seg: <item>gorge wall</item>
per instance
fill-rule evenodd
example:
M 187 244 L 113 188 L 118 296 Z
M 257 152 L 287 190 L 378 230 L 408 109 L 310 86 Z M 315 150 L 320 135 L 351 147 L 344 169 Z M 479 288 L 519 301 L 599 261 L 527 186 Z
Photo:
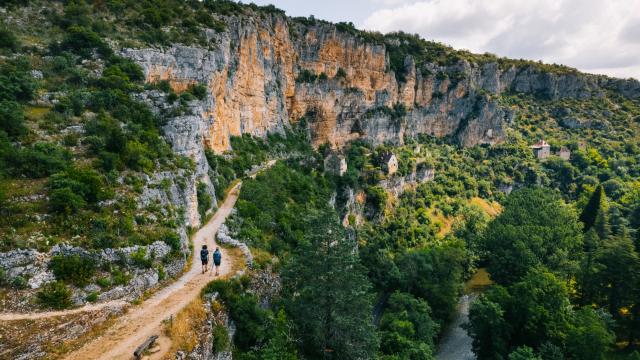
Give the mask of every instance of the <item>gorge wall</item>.
M 405 137 L 426 134 L 439 137 L 451 136 L 464 146 L 501 143 L 505 137 L 505 127 L 513 117 L 512 110 L 501 106 L 495 98 L 505 92 L 521 92 L 552 99 L 567 97 L 586 98 L 602 95 L 606 86 L 616 86 L 626 96 L 637 96 L 640 88 L 637 83 L 578 73 L 559 73 L 545 72 L 532 66 L 501 66 L 497 62 L 473 63 L 463 60 L 449 66 L 427 63 L 418 68 L 412 56 L 404 58 L 404 73 L 400 78 L 391 70 L 387 45 L 368 41 L 326 22 L 304 23 L 276 14 L 222 16 L 227 29 L 222 32 L 207 30 L 209 49 L 176 45 L 163 49 L 125 49 L 123 54 L 139 63 L 143 67 L 148 83 L 167 79 L 174 91 L 179 92 L 196 83 L 207 85 L 208 95 L 195 116 L 201 123 L 201 143 L 219 153 L 230 148 L 230 137 L 246 133 L 259 136 L 272 132 L 280 132 L 303 117 L 308 120 L 314 145 L 327 143 L 337 148 L 354 139 L 362 139 L 375 143 L 402 143 Z M 296 81 L 301 74 L 324 75 L 310 80 Z

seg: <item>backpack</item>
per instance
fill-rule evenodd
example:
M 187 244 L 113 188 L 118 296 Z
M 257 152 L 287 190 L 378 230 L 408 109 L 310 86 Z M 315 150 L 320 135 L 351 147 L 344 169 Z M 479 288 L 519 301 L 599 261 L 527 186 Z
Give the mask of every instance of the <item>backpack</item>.
M 200 254 L 201 261 L 205 261 L 208 260 L 208 256 L 209 252 L 207 249 L 202 249 L 200 253 Z
M 221 252 L 217 251 L 215 253 L 214 251 L 213 257 L 214 261 L 216 264 L 220 264 L 221 260 Z

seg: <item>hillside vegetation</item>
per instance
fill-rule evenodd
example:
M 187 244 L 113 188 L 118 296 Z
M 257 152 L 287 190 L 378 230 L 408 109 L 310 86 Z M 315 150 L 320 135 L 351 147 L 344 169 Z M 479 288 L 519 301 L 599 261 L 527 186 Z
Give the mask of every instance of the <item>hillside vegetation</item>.
M 171 250 L 158 260 L 143 247 L 136 247 L 129 259 L 97 264 L 84 255 L 53 256 L 48 268 L 54 279 L 37 290 L 27 289 L 29 279 L 0 271 L 3 305 L 18 297 L 33 307 L 64 309 L 74 305 L 74 294 L 85 293 L 84 302 L 95 302 L 101 293 L 129 283 L 134 272 L 153 270 L 161 282 L 166 276 L 164 267 L 189 252 L 184 206 L 140 200 L 150 189 L 170 193 L 194 187 L 198 219 L 207 219 L 230 185 L 254 166 L 276 158 L 279 162 L 250 180 L 245 178 L 235 212 L 228 223 L 233 236 L 249 245 L 255 257 L 254 268 L 240 277 L 212 282 L 204 293 L 219 293 L 217 304 L 235 323 L 235 336 L 229 339 L 222 324 L 214 327 L 215 351 L 230 350 L 237 359 L 433 359 L 444 330 L 453 318 L 466 281 L 480 268 L 487 270 L 493 283 L 471 306 L 468 330 L 477 359 L 639 359 L 640 329 L 640 99 L 613 87 L 614 79 L 582 74 L 568 67 L 466 52 L 404 33 L 380 34 L 360 31 L 349 23 L 332 24 L 312 18 L 287 18 L 279 8 L 221 0 L 188 1 L 174 0 L 75 0 L 51 1 L 0 1 L 0 252 L 34 248 L 44 253 L 61 244 L 69 244 L 94 255 L 108 249 L 166 243 Z M 448 71 L 457 64 L 496 64 L 501 68 L 590 77 L 602 80 L 601 94 L 586 98 L 511 91 L 477 94 L 479 99 L 488 99 L 509 110 L 504 143 L 461 147 L 453 135 L 439 138 L 426 134 L 380 145 L 357 139 L 336 150 L 326 143 L 313 148 L 310 113 L 282 132 L 259 138 L 247 134 L 231 138 L 229 152 L 205 151 L 206 175 L 193 184 L 187 182 L 197 169 L 193 158 L 175 153 L 164 128 L 170 119 L 191 114 L 193 105 L 212 96 L 204 84 L 193 84 L 177 93 L 166 80 L 147 84 L 141 66 L 120 54 L 122 48 L 161 48 L 179 44 L 210 48 L 205 31 L 225 32 L 229 23 L 245 17 L 283 17 L 291 29 L 301 26 L 331 26 L 363 43 L 385 46 L 387 70 L 402 84 L 408 80 L 404 60 L 411 55 L 419 72 L 462 82 L 465 73 Z M 365 110 L 363 120 L 383 114 L 400 121 L 408 114 L 402 105 Z M 324 159 L 338 153 L 344 157 L 348 168 L 343 175 L 324 167 Z M 543 139 L 549 142 L 553 156 L 537 159 L 529 146 Z M 299 71 L 296 81 L 304 84 L 328 81 L 327 75 Z M 397 172 L 391 174 L 382 158 L 391 152 L 398 158 Z M 255 283 L 265 273 L 275 291 L 266 295 Z M 160 108 L 147 101 L 150 93 L 158 94 L 165 106 Z M 572 152 L 568 161 L 556 155 L 563 148 Z M 190 310 L 204 318 L 198 303 Z M 347 76 L 343 68 L 334 80 Z

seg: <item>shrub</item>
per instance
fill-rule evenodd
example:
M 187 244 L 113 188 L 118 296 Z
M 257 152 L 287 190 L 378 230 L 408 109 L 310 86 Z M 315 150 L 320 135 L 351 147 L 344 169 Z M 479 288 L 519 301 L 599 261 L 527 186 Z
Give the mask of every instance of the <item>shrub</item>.
M 198 211 L 202 220 L 204 220 L 207 212 L 211 209 L 212 203 L 212 199 L 210 193 L 209 195 L 207 184 L 200 182 L 197 186 Z
M 95 203 L 107 197 L 107 191 L 102 176 L 94 170 L 90 168 L 84 168 L 72 167 L 61 173 L 56 174 L 52 176 L 49 182 L 49 186 L 53 191 L 67 188 L 71 190 L 74 195 L 78 196 L 88 203 Z
M 103 288 L 107 288 L 110 287 L 112 283 L 110 278 L 106 277 L 101 277 L 103 278 L 99 278 L 96 280 L 96 284 Z
M 76 285 L 81 286 L 87 285 L 95 273 L 96 269 L 94 260 L 87 256 L 73 255 L 66 256 L 58 255 L 52 258 L 49 265 L 57 279 L 68 281 Z
M 22 106 L 18 103 L 14 101 L 2 100 L 0 103 L 0 131 L 4 131 L 10 138 L 15 138 L 26 133 L 27 129 L 24 123 L 24 112 Z
M 21 276 L 17 276 L 12 279 L 11 284 L 15 289 L 26 289 L 28 284 L 28 280 Z
M 317 75 L 310 71 L 311 70 L 304 69 L 302 70 L 301 70 L 296 78 L 296 82 L 301 83 L 311 83 L 316 81 L 317 79 Z
M 196 98 L 201 100 L 205 98 L 207 94 L 207 89 L 205 85 L 199 84 L 194 84 L 189 87 L 187 91 L 191 94 Z
M 180 250 L 181 246 L 181 241 L 180 236 L 176 233 L 172 231 L 168 231 L 162 235 L 162 240 L 172 248 L 172 251 L 177 252 Z
M 63 281 L 57 281 L 46 284 L 41 291 L 37 293 L 37 297 L 40 303 L 46 306 L 51 307 L 55 309 L 64 309 L 70 307 L 72 304 L 71 298 L 72 294 L 71 290 L 67 287 Z
M 113 268 L 115 269 L 112 269 L 112 281 L 114 285 L 126 285 L 129 281 L 131 279 L 131 275 L 128 274 L 117 268 Z
M 61 50 L 66 50 L 85 58 L 91 57 L 94 50 L 95 50 L 101 55 L 106 56 L 111 55 L 112 51 L 105 42 L 101 39 L 99 35 L 92 31 L 84 27 L 76 25 L 73 25 L 68 28 L 64 38 L 60 46 Z
M 217 324 L 213 327 L 212 333 L 213 339 L 213 349 L 215 352 L 219 352 L 227 350 L 230 342 L 227 330 L 223 325 Z
M 85 297 L 86 301 L 90 302 L 94 302 L 98 300 L 98 293 L 96 292 L 92 292 Z
M 366 203 L 374 209 L 377 213 L 381 212 L 385 208 L 387 200 L 387 193 L 382 187 L 378 186 L 372 186 L 367 188 L 366 192 L 367 196 Z
M 339 79 L 341 78 L 343 79 L 347 77 L 347 73 L 346 72 L 343 68 L 339 68 L 336 73 L 335 77 Z
M 131 260 L 135 266 L 142 268 L 150 268 L 152 265 L 152 261 L 151 257 L 147 257 L 147 249 L 143 247 L 139 247 L 136 251 L 131 254 Z
M 49 202 L 50 208 L 52 212 L 57 213 L 64 215 L 68 215 L 76 213 L 86 205 L 86 203 L 83 198 L 79 195 L 73 192 L 72 188 L 64 187 L 65 188 L 55 189 L 50 192 L 49 198 Z
M 0 49 L 6 49 L 12 51 L 16 51 L 19 46 L 19 42 L 15 34 L 5 27 L 0 27 Z
M 9 173 L 16 176 L 22 175 L 31 178 L 40 178 L 45 177 L 62 170 L 68 165 L 71 159 L 71 154 L 67 149 L 51 143 L 39 142 L 30 147 L 18 148 L 13 150 L 11 154 L 5 160 L 8 164 Z
M 0 100 L 25 101 L 31 100 L 35 93 L 36 87 L 36 83 L 30 73 L 31 67 L 29 59 L 20 57 L 15 59 L 7 60 L 0 67 Z

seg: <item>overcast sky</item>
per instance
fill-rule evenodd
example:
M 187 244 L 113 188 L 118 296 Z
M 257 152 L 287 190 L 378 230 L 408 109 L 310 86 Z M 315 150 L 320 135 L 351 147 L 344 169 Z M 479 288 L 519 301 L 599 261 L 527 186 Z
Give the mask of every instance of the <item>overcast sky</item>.
M 312 14 L 316 17 L 334 22 L 351 20 L 358 28 L 386 32 L 400 30 L 411 33 L 417 33 L 427 39 L 439 41 L 460 49 L 467 49 L 478 53 L 489 52 L 502 56 L 566 64 L 587 72 L 605 74 L 618 77 L 634 77 L 640 80 L 640 0 L 401 0 L 251 0 L 260 5 L 272 3 L 292 16 L 307 16 Z

